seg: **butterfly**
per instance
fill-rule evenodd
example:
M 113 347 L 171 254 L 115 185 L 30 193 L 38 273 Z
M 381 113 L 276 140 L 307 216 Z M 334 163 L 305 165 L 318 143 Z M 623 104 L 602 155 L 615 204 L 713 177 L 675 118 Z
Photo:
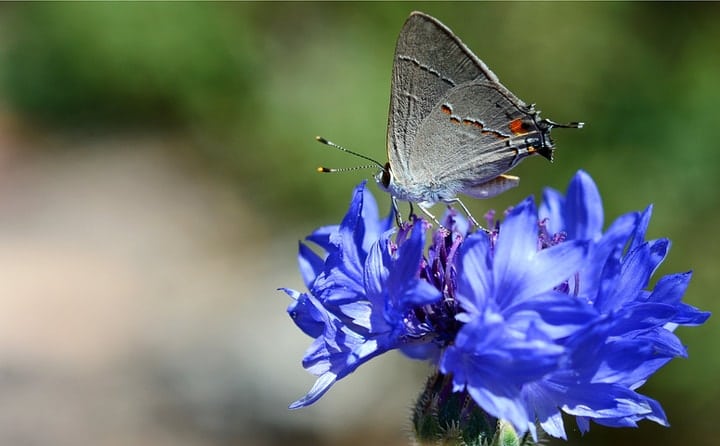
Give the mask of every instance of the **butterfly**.
M 536 154 L 553 161 L 554 144 L 549 133 L 554 127 L 581 128 L 584 123 L 559 124 L 547 119 L 541 119 L 534 105 L 527 105 L 501 84 L 498 78 L 451 30 L 435 18 L 421 12 L 413 12 L 406 21 L 399 35 L 394 56 L 387 135 L 387 162 L 383 165 L 373 160 L 381 169 L 374 178 L 379 186 L 390 194 L 397 216 L 398 200 L 416 203 L 433 221 L 438 222 L 428 208 L 439 202 L 459 205 L 476 226 L 480 226 L 457 195 L 461 194 L 476 198 L 491 198 L 519 184 L 519 177 L 505 174 L 525 158 Z M 321 142 L 336 146 L 323 138 L 318 138 Z M 322 168 L 329 172 L 339 170 Z

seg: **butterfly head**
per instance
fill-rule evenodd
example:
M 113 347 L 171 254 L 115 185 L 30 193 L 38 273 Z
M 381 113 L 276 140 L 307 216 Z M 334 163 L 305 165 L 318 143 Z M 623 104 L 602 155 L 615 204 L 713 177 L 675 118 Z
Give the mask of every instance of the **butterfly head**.
M 537 153 L 550 161 L 553 161 L 554 149 L 554 143 L 550 135 L 551 130 L 554 128 L 582 128 L 585 124 L 582 122 L 573 122 L 566 124 L 560 124 L 548 119 L 535 120 L 537 127 L 540 131 L 540 143 L 536 149 Z
M 393 182 L 393 176 L 391 170 L 390 163 L 386 162 L 382 169 L 374 176 L 375 180 L 379 187 L 383 190 L 387 192 L 391 189 L 391 185 Z

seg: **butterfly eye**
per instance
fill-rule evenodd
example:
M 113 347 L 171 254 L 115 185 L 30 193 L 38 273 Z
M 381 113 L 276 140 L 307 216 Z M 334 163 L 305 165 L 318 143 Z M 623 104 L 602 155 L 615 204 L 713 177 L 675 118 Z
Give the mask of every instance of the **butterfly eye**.
M 382 185 L 386 188 L 388 188 L 390 184 L 391 179 L 390 168 L 390 164 L 391 163 L 387 162 L 384 167 L 382 172 L 381 181 Z

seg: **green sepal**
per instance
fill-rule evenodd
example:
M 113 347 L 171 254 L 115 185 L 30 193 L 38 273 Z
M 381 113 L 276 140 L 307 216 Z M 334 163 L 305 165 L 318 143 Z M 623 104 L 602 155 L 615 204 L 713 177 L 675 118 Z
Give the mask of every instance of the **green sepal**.
M 528 433 L 521 438 L 510 423 L 495 418 L 488 414 L 477 405 L 467 392 L 453 392 L 451 376 L 436 373 L 428 379 L 424 390 L 419 396 L 413 409 L 412 420 L 414 443 L 419 446 L 531 446 L 536 444 Z

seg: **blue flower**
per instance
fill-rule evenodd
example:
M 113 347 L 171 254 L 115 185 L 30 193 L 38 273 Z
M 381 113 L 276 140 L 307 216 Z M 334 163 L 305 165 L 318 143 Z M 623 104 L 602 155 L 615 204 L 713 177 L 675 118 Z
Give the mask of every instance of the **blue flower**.
M 611 427 L 635 426 L 638 420 L 648 419 L 667 426 L 665 414 L 657 401 L 635 391 L 657 370 L 675 357 L 688 355 L 673 331 L 678 325 L 700 325 L 710 316 L 680 301 L 690 280 L 691 272 L 666 276 L 660 279 L 652 291 L 646 290 L 653 273 L 666 256 L 670 244 L 668 240 L 643 241 L 651 215 L 651 207 L 640 213 L 631 213 L 618 218 L 605 233 L 601 232 L 603 218 L 599 192 L 591 178 L 581 170 L 571 181 L 566 197 L 547 189 L 541 212 L 549 221 L 547 228 L 564 233 L 565 240 L 578 239 L 590 240 L 590 262 L 577 276 L 573 294 L 584 299 L 593 309 L 596 315 L 593 322 L 560 342 L 566 348 L 567 357 L 562 366 L 535 383 L 528 383 L 523 390 L 525 401 L 535 412 L 543 430 L 554 436 L 566 438 L 560 411 L 577 416 L 578 425 L 583 433 L 589 429 L 589 420 Z
M 413 310 L 440 299 L 441 293 L 434 287 L 419 277 L 425 241 L 426 222 L 418 220 L 398 236 L 396 245 L 390 239 L 391 216 L 379 224 L 377 218 L 377 206 L 362 183 L 356 189 L 349 209 L 340 226 L 321 228 L 308 238 L 326 251 L 326 258 L 322 258 L 304 244 L 300 245 L 300 269 L 310 293 L 305 293 L 284 289 L 294 300 L 287 311 L 300 329 L 315 339 L 305 356 L 302 366 L 319 378 L 306 396 L 292 404 L 291 408 L 303 407 L 316 401 L 338 380 L 355 370 L 358 366 L 377 355 L 423 338 L 427 333 L 426 327 L 414 319 Z
M 573 333 L 593 319 L 592 308 L 583 301 L 556 290 L 585 264 L 588 251 L 588 241 L 568 241 L 542 250 L 538 250 L 538 215 L 532 200 L 527 199 L 513 209 L 502 224 L 496 238 L 480 232 L 470 235 L 461 246 L 457 267 L 457 300 L 465 312 L 457 317 L 465 324 L 459 331 L 452 345 L 447 348 L 440 364 L 440 371 L 453 376 L 454 391 L 466 390 L 483 409 L 494 416 L 511 422 L 520 433 L 534 428 L 535 413 L 526 406 L 522 393 L 524 385 L 540 380 L 560 367 L 568 352 L 559 341 Z
M 582 293 L 591 292 L 598 289 L 603 266 L 610 255 L 618 256 L 620 251 L 636 230 L 639 222 L 640 214 L 636 212 L 630 212 L 619 217 L 603 233 L 604 215 L 600 194 L 592 178 L 585 171 L 579 171 L 571 180 L 565 196 L 555 190 L 548 188 L 543 191 L 543 201 L 539 209 L 539 214 L 543 228 L 542 238 L 557 240 L 587 240 L 591 242 L 588 262 L 585 268 L 577 272 L 577 282 L 584 284 L 581 290 L 576 292 Z
M 681 301 L 692 273 L 673 274 L 660 278 L 653 289 L 649 289 L 650 278 L 669 252 L 669 240 L 644 240 L 653 208 L 620 216 L 605 230 L 600 194 L 590 176 L 581 171 L 572 179 L 565 195 L 548 188 L 539 210 L 530 198 L 519 203 L 498 223 L 491 212 L 487 217 L 491 231 L 468 232 L 467 221 L 450 210 L 425 251 L 427 224 L 419 218 L 395 231 L 392 215 L 380 220 L 375 202 L 362 183 L 355 190 L 349 210 L 340 225 L 322 227 L 306 238 L 324 252 L 319 254 L 304 243 L 300 243 L 300 268 L 308 293 L 284 289 L 294 300 L 287 310 L 300 329 L 314 339 L 303 360 L 304 367 L 319 378 L 308 394 L 291 405 L 292 409 L 309 405 L 321 397 L 333 384 L 370 359 L 394 348 L 412 358 L 426 360 L 436 365 L 439 378 L 431 381 L 414 415 L 425 425 L 443 424 L 455 412 L 443 412 L 442 423 L 425 421 L 441 412 L 448 395 L 469 395 L 479 411 L 497 419 L 507 420 L 519 434 L 528 432 L 537 439 L 536 423 L 551 436 L 565 438 L 562 412 L 575 417 L 582 432 L 589 430 L 589 421 L 612 427 L 635 426 L 642 418 L 668 425 L 660 404 L 637 391 L 657 370 L 676 357 L 688 356 L 673 330 L 679 325 L 701 325 L 710 315 Z M 463 410 L 463 419 L 454 424 L 481 419 Z

